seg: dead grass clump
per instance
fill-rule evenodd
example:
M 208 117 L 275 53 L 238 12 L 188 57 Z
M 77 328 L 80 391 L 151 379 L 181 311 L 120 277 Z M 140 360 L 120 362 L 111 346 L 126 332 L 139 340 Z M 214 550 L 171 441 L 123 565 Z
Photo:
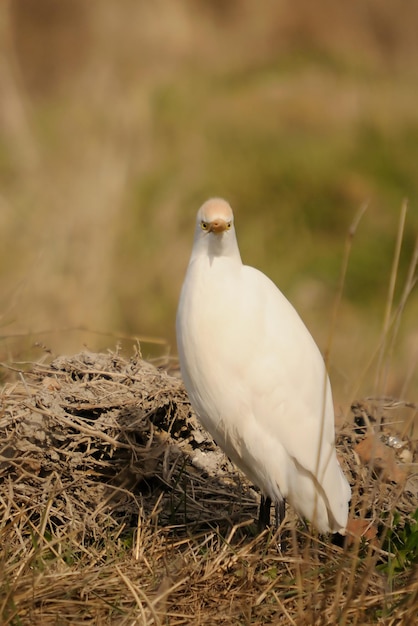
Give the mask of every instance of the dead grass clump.
M 20 512 L 25 511 L 25 520 L 37 525 L 47 510 L 48 523 L 58 535 L 78 534 L 92 541 L 102 536 L 103 528 L 113 531 L 122 525 L 135 526 L 139 510 L 150 513 L 159 497 L 170 491 L 172 485 L 193 469 L 185 470 L 184 465 L 188 454 L 196 464 L 219 476 L 225 473 L 221 467 L 228 464 L 191 415 L 187 398 L 180 381 L 137 357 L 127 361 L 116 354 L 93 354 L 85 352 L 76 356 L 56 358 L 50 365 L 36 364 L 32 371 L 20 375 L 19 381 L 7 387 L 3 397 L 4 403 L 1 436 L 1 479 L 9 486 L 3 495 L 6 514 L 12 518 Z M 199 518 L 205 507 L 199 507 L 198 515 L 193 510 L 187 514 Z
M 327 624 L 412 623 L 415 616 L 418 587 L 411 562 L 400 571 L 382 569 L 390 557 L 384 540 L 392 525 L 394 508 L 407 520 L 416 508 L 417 494 L 412 471 L 416 464 L 416 445 L 402 428 L 393 433 L 389 415 L 417 408 L 389 403 L 364 402 L 354 405 L 355 423 L 344 427 L 338 437 L 338 451 L 353 487 L 353 519 L 362 523 L 353 530 L 350 546 L 338 547 L 327 537 L 323 538 L 310 534 L 289 510 L 284 530 L 288 538 L 287 552 L 278 551 L 276 538 L 267 533 L 254 537 L 257 498 L 254 490 L 235 470 L 193 418 L 181 381 L 135 356 L 127 361 L 119 353 L 95 354 L 85 352 L 73 357 L 59 357 L 47 365 L 39 362 L 4 387 L 0 402 L 0 622 L 5 625 L 24 624 Z M 391 476 L 383 452 L 364 460 L 357 447 L 372 434 L 385 448 L 394 451 L 396 468 L 405 474 Z M 364 523 L 376 533 L 366 533 Z

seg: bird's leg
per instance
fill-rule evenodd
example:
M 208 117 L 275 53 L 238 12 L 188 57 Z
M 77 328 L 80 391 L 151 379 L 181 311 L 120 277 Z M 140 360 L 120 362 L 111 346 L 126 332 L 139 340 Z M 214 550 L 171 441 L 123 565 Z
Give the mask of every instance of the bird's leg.
M 286 501 L 283 499 L 275 503 L 275 529 L 276 533 L 282 523 L 285 517 L 285 507 Z M 286 541 L 283 536 L 282 531 L 278 537 L 278 547 L 280 551 L 284 552 L 286 548 Z
M 268 526 L 270 526 L 270 515 L 272 502 L 270 497 L 261 495 L 258 523 L 258 529 L 260 533 Z M 274 503 L 275 511 L 275 516 L 274 531 L 277 532 L 285 517 L 285 507 L 286 501 L 283 499 Z M 277 539 L 279 550 L 283 552 L 285 550 L 286 544 L 285 540 L 280 534 Z
M 271 498 L 267 496 L 261 495 L 260 507 L 259 508 L 258 529 L 261 533 L 266 527 L 270 525 L 270 518 L 271 502 L 272 504 Z
M 285 517 L 285 506 L 286 502 L 284 498 L 278 502 L 275 502 L 275 530 L 277 531 L 280 526 L 282 523 Z

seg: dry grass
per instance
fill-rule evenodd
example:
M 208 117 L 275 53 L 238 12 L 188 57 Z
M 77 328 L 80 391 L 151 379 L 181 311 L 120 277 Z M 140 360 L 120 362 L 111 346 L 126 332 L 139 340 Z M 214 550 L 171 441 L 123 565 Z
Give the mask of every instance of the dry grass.
M 409 434 L 418 407 L 411 404 L 391 401 L 363 401 L 353 405 L 355 423 L 345 424 L 338 436 L 338 452 L 353 486 L 353 517 L 367 523 L 367 540 L 354 537 L 349 547 L 334 546 L 328 537 L 313 536 L 289 511 L 284 530 L 288 538 L 287 552 L 278 551 L 276 538 L 266 533 L 255 537 L 256 493 L 236 472 L 194 420 L 181 382 L 166 371 L 143 361 L 137 353 L 128 361 L 117 353 L 99 354 L 86 353 L 31 365 L 27 372 L 16 367 L 1 396 L 0 440 L 1 564 L 0 620 L 2 624 L 339 624 L 409 624 L 414 620 L 418 595 L 416 573 L 411 566 L 391 577 L 375 568 L 391 556 L 381 548 L 395 507 L 406 521 L 417 506 L 416 447 Z M 381 442 L 396 434 L 403 444 L 397 451 L 396 468 L 409 475 L 408 481 L 389 475 L 384 459 L 379 467 L 363 463 L 355 448 L 374 428 Z M 384 447 L 394 456 L 396 448 Z
M 146 3 L 99 1 L 9 0 L 0 5 L 0 181 L 0 225 L 3 236 L 0 275 L 3 368 L 0 413 L 0 622 L 5 625 L 126 624 L 410 624 L 415 621 L 418 596 L 416 560 L 396 569 L 387 539 L 399 513 L 403 525 L 417 508 L 417 406 L 412 402 L 381 397 L 389 393 L 409 399 L 416 374 L 416 299 L 404 307 L 416 280 L 417 246 L 413 249 L 416 226 L 416 36 L 413 15 L 371 0 L 365 10 L 323 0 L 321 11 L 310 3 L 272 3 L 262 9 L 250 0 L 238 3 L 172 2 Z M 97 351 L 110 344 L 104 329 L 120 328 L 130 347 L 138 331 L 160 334 L 172 345 L 174 313 L 191 243 L 192 214 L 202 200 L 212 194 L 225 195 L 237 209 L 243 258 L 267 272 L 288 293 L 331 358 L 333 387 L 342 406 L 372 387 L 378 397 L 353 403 L 353 415 L 338 430 L 338 452 L 353 488 L 352 533 L 350 545 L 340 547 L 309 532 L 290 510 L 284 525 L 289 547 L 281 554 L 275 536 L 254 534 L 258 494 L 234 469 L 195 422 L 180 381 L 169 374 L 168 362 L 157 369 L 135 354 L 129 361 L 118 353 L 91 353 L 12 366 L 18 355 L 33 354 L 33 339 L 60 355 L 86 343 Z M 328 343 L 325 337 L 344 231 L 355 208 L 370 199 L 369 208 L 356 235 L 355 251 L 350 234 Z M 391 278 L 390 267 L 396 220 L 392 219 L 404 194 L 410 197 L 411 211 L 401 213 Z M 380 336 L 381 299 L 390 281 Z M 406 233 L 405 252 L 399 248 Z

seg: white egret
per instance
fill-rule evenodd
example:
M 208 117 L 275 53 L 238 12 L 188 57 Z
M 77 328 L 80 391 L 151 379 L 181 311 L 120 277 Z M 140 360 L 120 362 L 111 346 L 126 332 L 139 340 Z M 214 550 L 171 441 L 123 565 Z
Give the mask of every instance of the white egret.
M 347 523 L 350 488 L 337 459 L 335 449 L 334 414 L 331 390 L 323 359 L 312 337 L 294 308 L 269 278 L 259 271 L 242 263 L 235 233 L 233 211 L 226 201 L 216 198 L 207 201 L 198 211 L 193 247 L 179 302 L 176 325 L 178 348 L 182 376 L 192 406 L 201 422 L 217 443 L 230 458 L 263 493 L 259 522 L 265 526 L 270 517 L 270 503 L 274 503 L 281 519 L 284 514 L 284 504 L 286 499 L 301 516 L 309 520 L 321 532 L 343 532 Z

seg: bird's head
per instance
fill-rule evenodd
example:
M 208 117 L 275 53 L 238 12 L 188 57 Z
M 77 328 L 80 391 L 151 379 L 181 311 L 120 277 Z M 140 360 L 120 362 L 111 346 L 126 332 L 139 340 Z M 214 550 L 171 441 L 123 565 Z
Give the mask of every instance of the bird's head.
M 207 234 L 220 235 L 232 229 L 233 225 L 233 213 L 231 207 L 225 200 L 218 198 L 212 198 L 204 203 L 199 210 L 197 216 L 197 228 Z
M 194 252 L 201 254 L 206 254 L 212 259 L 215 257 L 234 257 L 240 259 L 235 233 L 233 212 L 229 204 L 224 200 L 220 198 L 212 198 L 205 202 L 200 208 L 197 214 L 195 235 Z

